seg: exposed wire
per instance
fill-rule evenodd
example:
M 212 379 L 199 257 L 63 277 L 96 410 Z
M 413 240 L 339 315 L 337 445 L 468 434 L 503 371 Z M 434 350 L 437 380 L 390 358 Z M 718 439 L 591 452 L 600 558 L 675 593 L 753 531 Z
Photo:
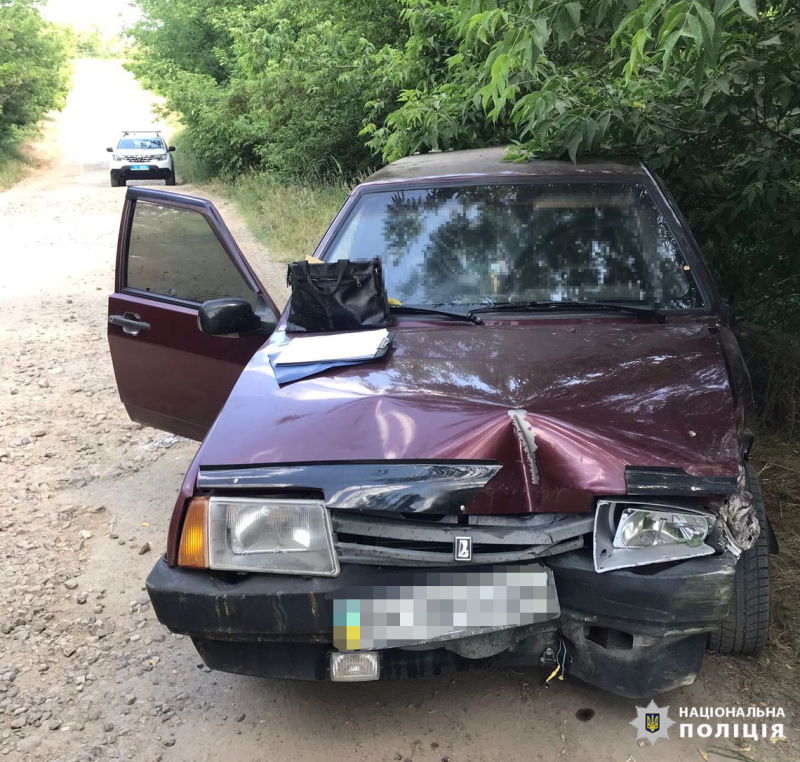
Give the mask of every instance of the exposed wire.
M 567 648 L 566 643 L 562 638 L 559 644 L 559 648 L 556 657 L 556 667 L 544 681 L 544 688 L 549 687 L 550 682 L 558 676 L 558 680 L 563 681 L 566 671 Z

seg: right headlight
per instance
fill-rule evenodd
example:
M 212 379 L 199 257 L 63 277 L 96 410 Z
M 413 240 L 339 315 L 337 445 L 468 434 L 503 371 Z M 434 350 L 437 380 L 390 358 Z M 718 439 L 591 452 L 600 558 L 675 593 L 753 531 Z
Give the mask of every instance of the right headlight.
M 595 516 L 594 537 L 593 543 L 595 568 L 597 572 L 679 560 L 712 554 L 716 551 L 705 543 L 714 522 L 712 515 L 690 507 L 646 502 L 599 500 Z

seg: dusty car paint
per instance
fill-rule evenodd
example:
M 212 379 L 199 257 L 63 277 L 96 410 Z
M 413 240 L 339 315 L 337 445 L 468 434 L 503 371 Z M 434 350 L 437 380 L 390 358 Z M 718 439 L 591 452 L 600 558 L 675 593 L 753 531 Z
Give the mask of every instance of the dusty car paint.
M 264 336 L 256 335 L 234 338 L 211 336 L 201 333 L 197 326 L 197 305 L 176 299 L 172 300 L 130 288 L 125 279 L 128 251 L 128 243 L 137 199 L 155 202 L 167 198 L 172 208 L 189 210 L 202 214 L 215 229 L 221 245 L 246 283 L 264 297 L 266 310 L 276 317 L 279 313 L 257 276 L 250 269 L 242 253 L 216 209 L 206 201 L 149 188 L 129 188 L 123 210 L 117 247 L 114 294 L 109 298 L 109 320 L 115 316 L 131 316 L 148 324 L 149 328 L 133 336 L 117 326 L 109 327 L 108 339 L 120 396 L 132 419 L 194 439 L 202 439 L 224 403 L 242 370 L 256 351 L 264 342 Z
M 450 325 L 398 327 L 392 355 L 377 363 L 330 372 L 279 388 L 265 350 L 260 350 L 243 373 L 201 450 L 200 465 L 234 465 L 340 461 L 451 459 L 498 460 L 504 467 L 470 505 L 469 512 L 589 511 L 596 494 L 624 494 L 626 465 L 672 466 L 697 475 L 738 476 L 739 453 L 734 406 L 720 342 L 703 322 L 673 322 L 663 325 L 628 317 L 573 320 L 542 319 L 488 322 L 483 326 Z M 535 436 L 537 483 L 532 480 L 528 450 L 510 414 L 511 410 L 523 410 Z

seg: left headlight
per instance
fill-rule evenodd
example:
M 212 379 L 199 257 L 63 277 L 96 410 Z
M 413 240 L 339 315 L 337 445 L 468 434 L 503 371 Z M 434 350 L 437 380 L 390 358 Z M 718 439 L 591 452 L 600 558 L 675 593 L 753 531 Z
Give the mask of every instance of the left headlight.
M 600 500 L 596 509 L 593 544 L 595 568 L 598 572 L 687 559 L 695 557 L 713 554 L 716 550 L 705 542 L 714 524 L 714 517 L 707 512 L 681 505 L 672 505 L 656 502 L 631 502 Z
M 640 548 L 684 544 L 691 547 L 700 546 L 706 538 L 709 528 L 708 519 L 704 516 L 660 508 L 642 508 L 625 508 L 621 515 L 613 543 L 615 548 Z
M 319 576 L 336 576 L 339 572 L 338 559 L 335 552 L 330 516 L 325 504 L 320 501 L 259 499 L 255 498 L 211 498 L 208 502 L 208 566 L 212 569 Z

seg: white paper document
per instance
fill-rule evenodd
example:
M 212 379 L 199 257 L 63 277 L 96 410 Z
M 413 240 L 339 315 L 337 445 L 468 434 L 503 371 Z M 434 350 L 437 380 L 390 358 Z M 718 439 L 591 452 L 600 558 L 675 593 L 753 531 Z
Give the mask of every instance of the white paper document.
M 290 365 L 326 362 L 362 361 L 376 358 L 385 352 L 391 339 L 388 329 L 375 329 L 377 330 L 353 331 L 347 333 L 306 336 L 293 336 L 275 360 L 275 365 Z

